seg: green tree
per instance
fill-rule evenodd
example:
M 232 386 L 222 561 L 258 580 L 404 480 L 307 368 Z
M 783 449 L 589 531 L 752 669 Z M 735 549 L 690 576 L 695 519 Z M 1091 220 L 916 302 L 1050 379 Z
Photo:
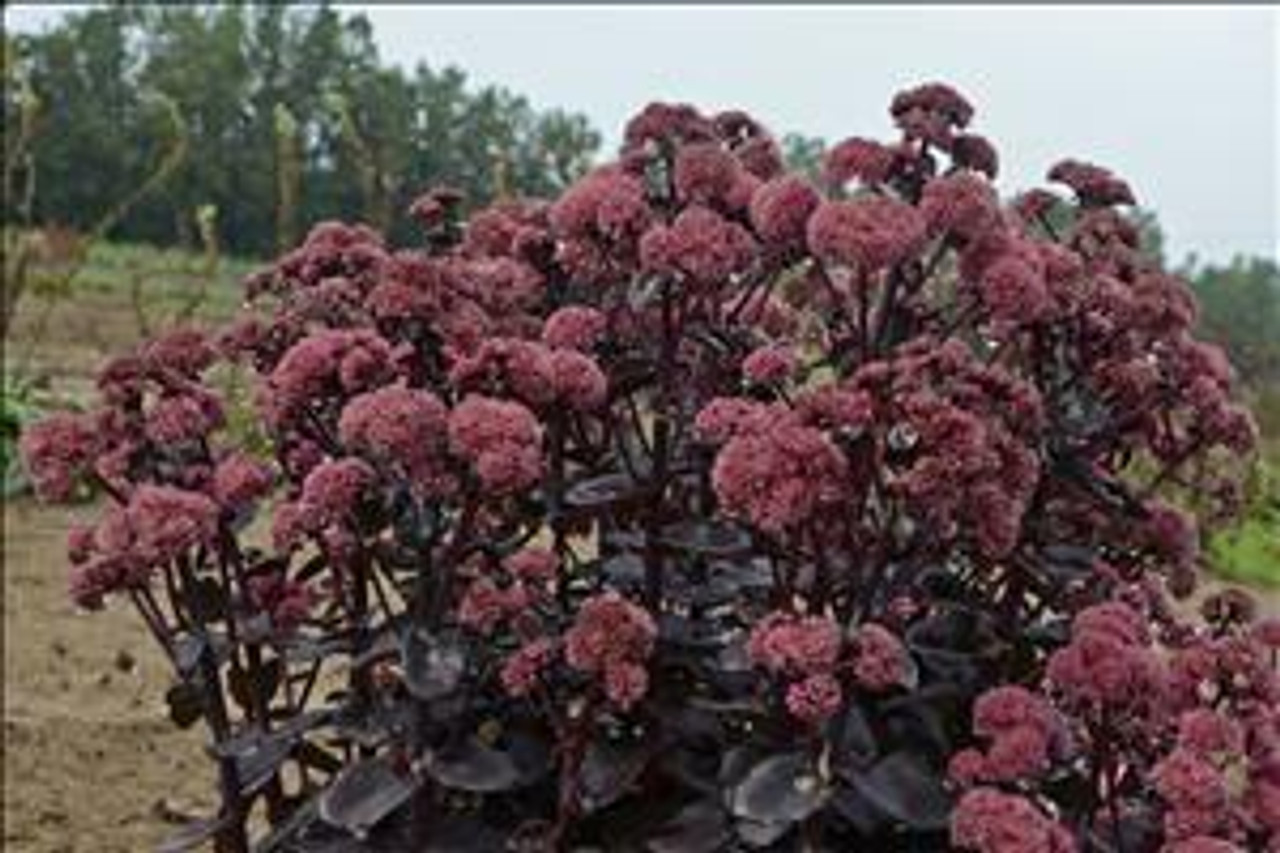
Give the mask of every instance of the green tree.
M 154 103 L 175 104 L 187 133 L 189 155 L 161 190 L 134 204 L 110 236 L 164 243 L 197 242 L 195 212 L 205 204 L 218 208 L 219 239 L 233 252 L 270 253 L 316 222 L 325 218 L 367 219 L 404 239 L 410 235 L 399 213 L 417 193 L 439 182 L 462 188 L 472 204 L 483 204 L 497 193 L 544 195 L 557 191 L 588 167 L 600 140 L 582 116 L 559 110 L 537 111 L 521 96 L 499 87 L 474 88 L 458 68 L 430 69 L 425 63 L 410 73 L 381 62 L 368 19 L 324 4 L 307 7 L 275 2 L 262 4 L 110 6 L 68 15 L 51 31 L 6 42 L 6 77 L 25 78 L 41 107 L 30 169 L 40 180 L 33 220 L 86 229 L 150 175 L 172 137 L 170 116 L 154 109 Z M 15 98 L 6 98 L 5 151 L 20 147 Z M 6 191 L 5 222 L 19 221 L 17 201 Z M 292 119 L 287 143 L 281 138 L 280 109 Z
M 1189 281 L 1200 303 L 1199 323 L 1203 334 L 1225 346 L 1244 383 L 1256 386 L 1273 386 L 1280 382 L 1280 268 L 1272 259 L 1236 257 L 1229 264 L 1198 266 L 1193 261 L 1183 273 Z
M 826 152 L 826 143 L 822 138 L 806 136 L 798 133 L 787 133 L 780 139 L 784 161 L 789 169 L 801 172 L 816 184 L 822 180 L 823 162 Z

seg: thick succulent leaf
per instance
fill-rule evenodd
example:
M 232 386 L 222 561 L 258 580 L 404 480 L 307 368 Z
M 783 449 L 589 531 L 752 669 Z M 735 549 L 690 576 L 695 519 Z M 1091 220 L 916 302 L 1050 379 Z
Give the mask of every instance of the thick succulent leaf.
M 787 753 L 769 757 L 755 765 L 730 792 L 730 807 L 734 815 L 754 822 L 770 824 L 788 824 L 803 820 L 821 807 L 829 795 L 829 788 L 822 782 L 812 762 L 807 756 L 797 753 Z
M 954 751 L 951 735 L 948 731 L 945 714 L 940 707 L 923 702 L 916 702 L 903 705 L 890 716 L 888 721 L 890 732 L 897 742 L 911 744 L 921 749 L 927 748 L 935 755 L 948 755 Z
M 505 835 L 471 817 L 447 817 L 433 826 L 431 836 L 421 849 L 422 853 L 506 853 L 507 849 Z
M 253 729 L 211 747 L 210 752 L 217 758 L 232 758 L 236 761 L 242 792 L 247 795 L 255 793 L 275 776 L 289 756 L 301 736 L 301 732 L 291 727 L 264 734 L 260 729 Z
M 839 759 L 855 767 L 866 767 L 877 758 L 879 751 L 877 740 L 863 711 L 857 704 L 851 704 L 838 722 L 836 730 L 840 738 L 836 746 Z
M 566 505 L 581 510 L 598 510 L 618 504 L 636 500 L 642 495 L 643 486 L 635 481 L 628 473 L 610 473 L 578 481 L 569 488 L 565 496 Z
M 1041 550 L 1044 566 L 1054 574 L 1065 578 L 1082 577 L 1090 573 L 1095 565 L 1096 553 L 1092 547 L 1068 543 L 1058 543 L 1044 546 Z
M 298 632 L 275 645 L 279 652 L 290 664 L 308 664 L 321 661 L 330 656 L 348 653 L 352 647 L 347 637 L 326 637 Z
M 549 745 L 544 738 L 516 731 L 508 733 L 504 738 L 506 750 L 511 757 L 519 774 L 518 785 L 522 787 L 537 783 L 545 777 L 553 769 L 552 753 Z
M 172 722 L 181 729 L 185 729 L 195 724 L 204 714 L 204 704 L 201 690 L 194 682 L 188 679 L 174 683 L 168 690 L 165 697 L 169 716 Z
M 608 557 L 601 561 L 599 570 L 608 582 L 610 587 L 622 592 L 637 591 L 643 588 L 645 583 L 645 567 L 643 559 L 638 554 L 631 552 L 625 552 Z
M 284 673 L 283 662 L 278 658 L 273 658 L 264 663 L 255 679 L 246 669 L 232 668 L 228 676 L 229 693 L 239 706 L 245 709 L 253 709 L 259 700 L 263 706 L 268 705 L 279 689 Z
M 202 636 L 184 633 L 173 638 L 173 659 L 176 670 L 182 677 L 190 677 L 194 675 L 199 667 L 203 656 L 208 648 L 208 643 Z
M 329 824 L 343 829 L 358 837 L 363 837 L 375 826 L 405 804 L 411 796 L 416 786 L 412 776 L 397 771 L 386 757 L 380 756 L 361 760 L 347 767 L 320 796 L 318 806 L 320 817 Z
M 772 847 L 789 832 L 793 824 L 788 822 L 768 823 L 754 821 L 744 818 L 739 818 L 735 823 L 734 829 L 737 836 L 746 847 L 753 849 L 762 849 Z
M 165 839 L 156 849 L 157 853 L 182 853 L 203 848 L 217 836 L 230 823 L 224 814 L 190 821 Z
M 645 845 L 650 853 L 714 853 L 727 845 L 732 838 L 732 828 L 727 814 L 721 805 L 713 800 L 705 799 L 696 801 L 686 806 L 671 819 L 662 825 Z
M 189 585 L 184 586 L 181 592 L 182 603 L 196 623 L 203 624 L 217 622 L 226 617 L 226 597 L 220 584 L 212 578 L 202 578 Z
M 410 693 L 416 698 L 423 701 L 432 701 L 450 694 L 456 690 L 461 681 L 466 665 L 464 651 L 459 644 L 446 637 L 436 637 L 416 628 L 405 632 L 401 649 L 405 683 Z
M 832 806 L 860 835 L 872 835 L 884 826 L 887 820 L 886 814 L 854 787 L 841 785 L 836 788 L 831 801 Z
M 990 618 L 969 608 L 952 607 L 935 616 L 922 620 L 909 628 L 906 635 L 907 644 L 926 672 L 938 679 L 951 681 L 961 685 L 978 683 L 983 671 L 1002 651 L 1002 646 L 990 627 Z
M 709 557 L 726 558 L 740 555 L 751 548 L 751 537 L 745 530 L 732 522 L 724 521 L 686 520 L 666 526 L 658 534 L 658 542 L 667 548 Z
M 946 826 L 951 807 L 951 801 L 938 776 L 923 760 L 911 753 L 900 751 L 887 756 L 867 771 L 851 773 L 849 778 L 856 791 L 888 816 L 914 830 L 924 831 L 941 829 Z
M 588 746 L 581 769 L 581 800 L 583 808 L 588 812 L 596 811 L 612 804 L 622 797 L 646 768 L 654 753 L 652 742 L 646 739 L 622 742 L 594 741 Z
M 446 787 L 476 793 L 492 793 L 508 790 L 520 784 L 521 774 L 512 756 L 506 752 L 486 746 L 474 738 L 469 738 L 460 744 L 429 756 L 427 763 L 427 772 L 438 782 Z

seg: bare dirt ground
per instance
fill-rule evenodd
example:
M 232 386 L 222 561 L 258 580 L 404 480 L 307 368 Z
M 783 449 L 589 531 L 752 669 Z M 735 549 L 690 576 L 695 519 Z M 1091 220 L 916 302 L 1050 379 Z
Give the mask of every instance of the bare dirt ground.
M 178 732 L 166 717 L 162 699 L 167 680 L 165 664 L 131 611 L 122 604 L 92 615 L 75 611 L 65 594 L 64 531 L 70 520 L 88 515 L 91 510 L 42 507 L 27 499 L 8 503 L 4 510 L 4 629 L 5 633 L 4 756 L 4 849 L 34 853 L 63 851 L 139 851 L 151 849 L 175 828 L 171 814 L 200 811 L 212 781 L 198 730 Z
M 162 700 L 169 679 L 164 661 L 127 605 L 121 602 L 100 613 L 77 613 L 66 596 L 65 530 L 73 520 L 92 517 L 93 507 L 47 507 L 25 498 L 5 502 L 3 513 L 4 723 L 3 850 L 18 853 L 130 853 L 151 850 L 176 828 L 177 815 L 205 813 L 214 776 L 203 752 L 200 730 L 178 731 L 168 720 Z M 128 303 L 117 294 L 90 292 L 56 304 L 44 319 L 48 330 L 36 348 L 25 347 L 42 311 L 34 299 L 19 312 L 16 335 L 3 354 L 11 365 L 20 359 L 48 378 L 59 394 L 83 395 L 105 353 L 123 351 L 137 336 L 137 325 Z

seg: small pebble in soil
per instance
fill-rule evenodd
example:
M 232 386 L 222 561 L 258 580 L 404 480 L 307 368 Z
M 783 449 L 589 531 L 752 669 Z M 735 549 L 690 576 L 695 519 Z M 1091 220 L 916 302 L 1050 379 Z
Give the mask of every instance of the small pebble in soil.
M 113 662 L 116 669 L 122 672 L 129 673 L 133 672 L 136 667 L 137 662 L 133 655 L 126 650 L 121 649 L 117 651 Z

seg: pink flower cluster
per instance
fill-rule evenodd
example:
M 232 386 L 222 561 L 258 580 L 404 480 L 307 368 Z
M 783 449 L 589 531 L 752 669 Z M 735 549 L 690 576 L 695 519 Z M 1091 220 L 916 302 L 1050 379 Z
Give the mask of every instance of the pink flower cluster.
M 926 349 L 907 348 L 890 364 L 873 361 L 856 372 L 851 383 L 857 390 L 894 401 L 892 407 L 878 412 L 889 462 L 889 491 L 901 499 L 910 516 L 928 525 L 930 536 L 944 541 L 967 535 L 982 554 L 1001 555 L 1014 548 L 1021 531 L 1021 519 L 1039 476 L 1038 460 L 1033 450 L 1043 426 L 1042 406 L 1036 389 L 1001 368 L 982 364 L 967 348 L 953 343 Z
M 1100 714 L 1109 709 L 1122 712 L 1131 719 L 1146 719 L 1158 712 L 1164 689 L 1159 663 L 1149 646 L 1150 639 L 1143 617 L 1126 604 L 1111 602 L 1084 609 L 1073 621 L 1071 642 L 1051 656 L 1046 671 L 1047 680 L 1059 692 L 1067 706 L 1085 714 Z
M 728 285 L 732 277 L 745 271 L 752 261 L 755 251 L 755 241 L 746 229 L 708 208 L 693 205 L 683 210 L 670 226 L 657 225 L 646 233 L 640 244 L 640 260 L 646 270 L 680 277 L 699 287 L 714 288 Z
M 448 419 L 448 436 L 451 449 L 471 464 L 473 470 L 483 487 L 498 494 L 510 494 L 530 487 L 538 481 L 543 471 L 541 448 L 542 431 L 533 413 L 521 404 L 478 395 L 470 395 L 453 409 Z
M 900 159 L 902 152 L 893 147 L 859 137 L 851 137 L 835 145 L 826 156 L 824 166 L 826 180 L 832 185 L 840 186 L 854 180 L 870 186 L 882 184 L 889 180 Z
M 562 405 L 574 411 L 587 412 L 599 408 L 607 396 L 607 380 L 594 359 L 574 349 L 551 349 L 537 342 L 505 338 L 494 338 L 485 341 L 473 355 L 459 357 L 450 373 L 451 382 L 461 390 L 513 397 L 534 408 L 546 407 L 552 404 Z
M 918 253 L 925 245 L 927 233 L 925 220 L 915 208 L 903 202 L 884 196 L 867 196 L 848 201 L 828 201 L 820 205 L 808 221 L 807 242 L 814 255 L 833 262 L 854 267 L 863 275 L 870 275 L 902 262 Z
M 537 638 L 525 644 L 504 661 L 500 674 L 500 680 L 507 694 L 517 698 L 526 696 L 533 692 L 542 674 L 554 660 L 557 647 L 547 638 Z
M 838 626 L 832 619 L 816 616 L 799 617 L 791 613 L 777 612 L 767 616 L 756 624 L 751 633 L 747 646 L 748 655 L 755 664 L 773 673 L 794 676 L 810 675 L 834 670 L 841 652 L 841 633 Z
M 166 486 L 142 485 L 130 497 L 127 505 L 110 507 L 90 536 L 81 533 L 74 549 L 80 559 L 71 576 L 71 595 L 78 605 L 93 608 L 99 607 L 105 595 L 146 584 L 153 570 L 187 553 L 198 545 L 211 545 L 218 534 L 220 510 L 216 504 L 203 494 Z
M 782 383 L 794 377 L 798 368 L 796 353 L 791 346 L 777 344 L 759 348 L 751 352 L 744 360 L 742 366 L 743 376 L 748 382 L 758 385 L 772 385 Z
M 394 359 L 391 345 L 377 333 L 364 329 L 335 329 L 317 332 L 301 340 L 286 352 L 268 378 L 265 402 L 274 422 L 283 423 L 315 404 L 322 404 L 333 397 L 357 394 L 395 379 Z
M 488 578 L 479 578 L 469 585 L 459 604 L 457 614 L 459 623 L 483 635 L 488 635 L 506 621 L 521 612 L 533 602 L 532 591 L 522 583 L 516 582 L 506 586 L 499 586 Z
M 712 483 L 719 501 L 726 512 L 746 519 L 762 531 L 774 535 L 784 535 L 814 521 L 823 511 L 833 509 L 847 493 L 847 463 L 842 453 L 823 431 L 784 420 L 758 429 L 747 428 L 729 440 L 717 455 L 712 471 Z
M 213 493 L 219 503 L 225 508 L 233 510 L 243 509 L 267 495 L 275 484 L 275 475 L 271 467 L 239 451 L 230 453 L 219 462 L 213 475 Z
M 985 752 L 974 749 L 965 750 L 952 757 L 950 776 L 956 781 L 966 786 L 977 782 L 998 783 L 1038 777 L 1045 772 L 1060 749 L 1064 732 L 1063 725 L 1052 706 L 1043 698 L 1020 686 L 1006 685 L 988 691 L 978 698 L 973 709 L 973 732 L 988 743 Z
M 294 631 L 309 617 L 316 602 L 316 595 L 310 586 L 277 574 L 269 574 L 250 577 L 248 587 L 249 597 L 253 607 L 268 614 L 273 627 L 279 632 L 287 634 Z
M 1067 829 L 1054 821 L 1030 800 L 1017 794 L 1006 793 L 993 788 L 980 787 L 965 793 L 957 803 L 951 819 L 951 843 L 957 848 L 975 853 L 1075 853 L 1078 847 Z
M 1052 167 L 1048 174 L 1048 180 L 1064 184 L 1073 190 L 1082 204 L 1086 206 L 1105 206 L 1136 203 L 1134 196 L 1127 183 L 1105 168 L 1081 161 L 1068 159 L 1059 162 Z
M 549 213 L 550 224 L 563 241 L 556 249 L 557 260 L 569 270 L 585 279 L 605 277 L 610 278 L 618 272 L 612 265 L 620 260 L 625 268 L 627 259 L 633 257 L 637 243 L 654 218 L 641 180 L 615 167 L 604 167 L 593 172 L 572 186 L 554 204 Z
M 557 349 L 569 349 L 585 352 L 591 352 L 602 339 L 607 327 L 607 317 L 601 312 L 593 308 L 581 306 L 566 306 L 555 311 L 546 319 L 542 331 L 542 342 L 548 346 Z
M 974 113 L 973 107 L 960 93 L 946 84 L 933 82 L 897 93 L 891 102 L 890 113 L 907 138 L 927 142 L 945 150 L 951 149 L 953 131 L 967 126 Z
M 66 500 L 71 496 L 78 480 L 91 470 L 101 449 L 101 438 L 91 417 L 68 413 L 57 413 L 23 430 L 19 442 L 19 451 L 38 495 L 45 500 Z
M 814 725 L 821 723 L 836 713 L 843 701 L 843 692 L 835 673 L 841 652 L 841 633 L 835 622 L 827 618 L 817 616 L 799 617 L 789 613 L 775 612 L 758 622 L 748 638 L 747 653 L 753 664 L 789 680 L 785 696 L 785 705 L 792 715 L 803 722 Z
M 971 242 L 1000 224 L 1001 216 L 998 197 L 989 182 L 971 172 L 962 171 L 930 181 L 925 188 L 918 208 L 932 235 L 950 234 L 963 243 Z
M 447 424 L 449 412 L 432 392 L 398 385 L 385 387 L 356 396 L 343 408 L 338 427 L 340 440 L 352 452 L 366 454 L 373 462 L 404 473 L 419 496 L 439 497 L 451 494 L 455 484 L 447 459 Z
M 220 400 L 213 393 L 193 386 L 178 393 L 167 394 L 155 400 L 146 415 L 144 433 L 149 440 L 159 444 L 180 444 L 202 442 L 213 432 L 225 425 L 225 417 Z
M 851 671 L 856 682 L 863 689 L 873 692 L 885 692 L 901 686 L 910 686 L 913 665 L 908 652 L 899 637 L 882 625 L 869 622 L 859 626 L 852 639 Z
M 347 279 L 366 291 L 381 278 L 388 260 L 388 253 L 381 237 L 370 227 L 336 222 L 324 222 L 313 227 L 302 245 L 287 254 L 270 269 L 250 282 L 250 296 L 261 290 L 288 291 L 316 287 L 328 280 L 339 278 Z
M 751 222 L 757 234 L 766 244 L 783 248 L 803 247 L 809 218 L 820 203 L 820 198 L 816 190 L 804 179 L 795 175 L 786 175 L 763 184 L 752 197 L 750 208 Z
M 653 651 L 657 630 L 652 616 L 644 609 L 628 601 L 613 591 L 590 597 L 582 605 L 573 624 L 564 635 L 565 660 L 577 670 L 602 676 L 606 696 L 622 710 L 629 710 L 647 693 L 649 682 L 645 664 Z

